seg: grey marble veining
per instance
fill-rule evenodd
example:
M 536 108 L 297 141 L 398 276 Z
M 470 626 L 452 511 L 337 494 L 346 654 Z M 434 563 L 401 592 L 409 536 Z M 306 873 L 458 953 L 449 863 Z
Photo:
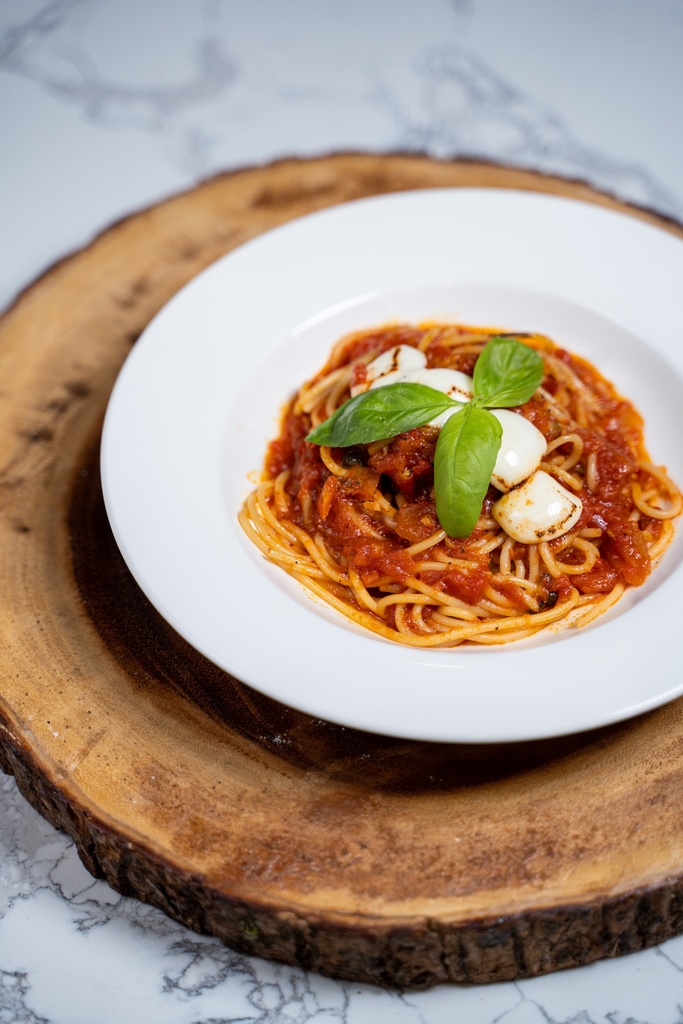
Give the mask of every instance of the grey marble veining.
M 0 218 L 6 255 L 0 270 L 0 307 L 43 269 L 118 218 L 222 169 L 341 150 L 420 151 L 439 157 L 479 157 L 585 180 L 630 201 L 683 220 L 683 141 L 679 110 L 683 87 L 683 5 L 680 0 L 419 0 L 4 0 L 0 7 Z M 283 966 L 240 956 L 214 940 L 196 936 L 151 907 L 123 898 L 85 872 L 68 837 L 57 833 L 26 804 L 11 779 L 3 777 L 0 792 L 0 1024 L 107 1024 L 121 1021 L 178 1024 L 376 1024 L 681 1024 L 683 1020 L 683 938 L 637 955 L 515 984 L 441 988 L 424 993 L 397 993 L 333 981 Z
M 32 271 L 80 243 L 111 219 L 223 168 L 344 149 L 421 150 L 440 157 L 477 156 L 579 178 L 674 217 L 682 215 L 683 140 L 676 128 L 676 46 L 683 33 L 679 0 L 658 0 L 655 19 L 645 1 L 543 4 L 540 0 L 483 0 L 467 2 L 392 0 L 287 0 L 180 2 L 113 0 L 5 0 L 0 22 L 0 124 L 5 142 L 1 214 L 17 243 L 13 266 L 4 273 L 0 304 L 29 279 Z M 640 43 L 640 74 L 633 74 L 633 41 Z M 603 94 L 618 97 L 616 110 L 599 102 Z M 632 143 L 640 134 L 649 142 L 645 150 Z M 55 208 L 70 210 L 55 221 Z

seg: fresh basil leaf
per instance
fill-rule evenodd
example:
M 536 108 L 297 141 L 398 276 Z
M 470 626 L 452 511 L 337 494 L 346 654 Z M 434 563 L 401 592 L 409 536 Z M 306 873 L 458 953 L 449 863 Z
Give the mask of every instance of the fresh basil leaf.
M 444 530 L 450 537 L 465 538 L 471 534 L 479 517 L 501 442 L 502 428 L 496 417 L 485 409 L 469 404 L 449 418 L 442 429 L 436 446 L 434 466 L 434 482 L 437 515 Z
M 521 405 L 531 397 L 541 381 L 543 374 L 543 362 L 537 352 L 526 345 L 512 338 L 492 338 L 484 348 L 475 365 L 473 374 L 475 403 L 480 406 L 501 408 Z
M 343 447 L 370 442 L 391 437 L 427 423 L 448 409 L 461 407 L 462 403 L 455 401 L 440 391 L 421 384 L 404 382 L 384 386 L 369 390 L 348 400 L 306 437 L 308 441 L 332 447 Z

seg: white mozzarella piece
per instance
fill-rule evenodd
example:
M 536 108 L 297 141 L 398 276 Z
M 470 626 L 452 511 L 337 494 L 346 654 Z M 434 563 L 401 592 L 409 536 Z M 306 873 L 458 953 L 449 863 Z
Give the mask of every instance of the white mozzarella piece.
M 461 372 L 446 368 L 426 368 L 411 373 L 408 379 L 411 383 L 419 383 L 440 391 L 456 401 L 466 403 L 472 399 L 474 392 L 474 387 L 472 378 Z M 457 408 L 447 410 L 429 422 L 429 425 L 440 429 L 454 412 L 458 412 Z
M 518 487 L 503 495 L 491 508 L 492 515 L 509 536 L 520 543 L 533 544 L 553 539 L 571 530 L 581 516 L 583 506 L 580 498 L 570 492 L 544 471 L 538 469 L 531 477 Z
M 497 418 L 503 429 L 501 444 L 491 478 L 491 483 L 500 491 L 507 492 L 521 483 L 537 469 L 545 453 L 547 445 L 543 434 L 529 421 L 522 416 L 504 409 L 491 409 L 491 413 Z
M 426 365 L 426 357 L 422 351 L 411 346 L 399 345 L 382 353 L 368 364 L 366 368 L 366 381 L 352 388 L 351 393 L 352 397 L 372 388 L 404 381 L 410 373 L 423 369 Z

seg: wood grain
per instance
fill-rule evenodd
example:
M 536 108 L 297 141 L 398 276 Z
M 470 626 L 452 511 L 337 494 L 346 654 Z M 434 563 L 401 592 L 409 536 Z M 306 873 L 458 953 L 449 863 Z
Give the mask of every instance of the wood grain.
M 103 414 L 117 372 L 143 327 L 176 290 L 211 261 L 260 232 L 304 213 L 356 197 L 419 187 L 503 187 L 565 195 L 625 211 L 682 236 L 680 228 L 574 183 L 484 164 L 437 162 L 419 156 L 346 154 L 308 161 L 293 160 L 224 175 L 113 226 L 84 249 L 54 267 L 19 297 L 0 322 L 0 565 L 4 596 L 0 620 L 0 762 L 38 811 L 73 837 L 86 867 L 118 890 L 154 904 L 197 931 L 218 936 L 233 947 L 335 976 L 390 986 L 423 987 L 443 981 L 486 982 L 532 975 L 638 949 L 683 932 L 683 705 L 680 701 L 625 725 L 560 740 L 504 746 L 416 744 L 356 732 L 307 717 L 257 694 L 202 659 L 157 616 L 127 572 L 107 526 L 98 476 L 98 444 Z

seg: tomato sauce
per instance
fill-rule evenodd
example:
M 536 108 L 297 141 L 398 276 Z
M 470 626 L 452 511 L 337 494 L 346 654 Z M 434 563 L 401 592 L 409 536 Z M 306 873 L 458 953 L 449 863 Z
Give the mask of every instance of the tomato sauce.
M 433 463 L 438 431 L 429 427 L 417 428 L 380 443 L 332 452 L 347 474 L 335 477 L 323 463 L 319 447 L 304 440 L 310 429 L 309 418 L 289 410 L 284 418 L 280 435 L 270 446 L 265 470 L 271 476 L 290 470 L 286 490 L 292 500 L 286 516 L 314 535 L 319 533 L 333 556 L 356 570 L 367 588 L 389 580 L 402 582 L 417 573 L 420 560 L 434 561 L 435 550 L 414 555 L 407 549 L 433 535 L 439 528 L 433 493 Z M 585 484 L 579 493 L 584 509 L 576 529 L 600 530 L 600 556 L 588 573 L 543 577 L 542 608 L 562 599 L 574 587 L 584 594 L 607 594 L 618 583 L 642 585 L 650 571 L 647 538 L 659 525 L 633 518 L 631 483 L 643 452 L 642 419 L 588 363 L 558 348 L 554 352 L 599 399 L 591 427 L 570 427 L 585 443 L 580 464 L 570 471 L 585 477 L 587 460 L 593 456 L 596 483 L 591 491 Z M 420 574 L 423 582 L 468 604 L 479 604 L 490 586 L 522 610 L 526 607 L 518 586 L 502 580 L 494 560 L 478 554 L 475 544 L 482 531 L 479 527 L 465 541 L 444 540 L 442 549 L 450 556 L 474 562 L 470 567 L 429 568 Z M 352 337 L 325 371 L 370 354 L 374 356 L 398 344 L 419 344 L 425 329 L 407 328 L 374 331 Z M 564 385 L 546 378 L 538 392 L 518 410 L 551 441 L 568 431 L 567 425 L 543 395 L 543 390 L 559 402 Z M 471 374 L 477 357 L 470 352 L 460 353 L 437 342 L 425 350 L 429 366 L 447 366 Z M 392 526 L 376 498 L 377 490 L 398 509 Z M 549 542 L 561 565 L 565 538 Z M 365 368 L 362 362 L 354 368 L 352 382 L 364 380 Z M 482 509 L 484 516 L 499 493 L 491 489 Z

